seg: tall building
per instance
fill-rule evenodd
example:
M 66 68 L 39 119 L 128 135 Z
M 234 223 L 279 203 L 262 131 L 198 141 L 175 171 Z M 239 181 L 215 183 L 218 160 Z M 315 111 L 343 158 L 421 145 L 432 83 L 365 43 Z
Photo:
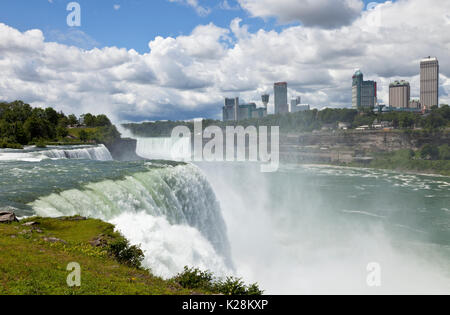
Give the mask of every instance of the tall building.
M 262 102 L 263 104 L 266 109 L 267 109 L 270 98 L 270 95 L 268 94 L 264 94 L 261 96 Z
M 238 109 L 239 105 L 239 98 L 225 98 L 225 101 L 223 109 L 223 121 L 238 121 L 239 119 L 239 113 Z
M 410 83 L 403 80 L 401 81 L 396 81 L 390 84 L 389 87 L 389 105 L 390 107 L 399 108 L 409 108 L 410 100 Z
M 274 99 L 275 107 L 275 114 L 284 114 L 289 112 L 288 100 L 287 91 L 287 83 L 285 82 L 279 82 L 274 84 L 274 88 L 275 100 Z
M 243 104 L 239 104 L 239 98 L 226 98 L 225 103 L 223 109 L 223 121 L 237 121 L 246 119 L 257 118 L 261 118 L 267 116 L 267 108 L 263 107 L 257 108 L 256 103 Z
M 289 112 L 295 112 L 296 110 L 297 105 L 301 104 L 301 97 L 298 97 L 294 99 L 291 99 L 289 110 Z
M 437 58 L 428 57 L 424 59 L 420 62 L 420 103 L 425 109 L 429 109 L 433 106 L 439 106 L 439 63 Z
M 364 81 L 363 73 L 359 70 L 353 75 L 352 92 L 352 104 L 353 108 L 357 109 L 370 108 L 374 108 L 377 103 L 377 83 L 374 81 Z

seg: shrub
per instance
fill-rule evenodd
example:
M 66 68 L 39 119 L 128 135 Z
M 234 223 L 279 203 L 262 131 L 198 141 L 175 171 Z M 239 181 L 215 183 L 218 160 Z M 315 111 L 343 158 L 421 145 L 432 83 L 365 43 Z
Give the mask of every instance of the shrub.
M 39 148 L 46 148 L 46 144 L 44 140 L 43 139 L 39 139 L 36 143 L 36 147 Z
M 178 274 L 173 280 L 179 284 L 184 288 L 189 289 L 197 289 L 214 292 L 226 295 L 261 295 L 264 293 L 256 283 L 249 286 L 246 285 L 241 278 L 228 277 L 224 280 L 220 279 L 216 280 L 211 272 L 207 271 L 202 271 L 197 268 L 191 268 L 185 267 L 183 272 Z
M 208 271 L 202 271 L 197 268 L 188 268 L 186 265 L 183 272 L 179 274 L 173 279 L 178 283 L 184 288 L 191 289 L 198 289 L 211 290 L 213 281 L 213 274 Z
M 141 264 L 144 258 L 144 254 L 140 247 L 135 245 L 131 246 L 127 240 L 123 238 L 119 238 L 108 245 L 108 251 L 109 255 L 115 258 L 118 262 L 134 268 L 141 268 Z
M 216 283 L 214 287 L 216 291 L 225 295 L 262 295 L 264 292 L 260 290 L 258 284 L 253 284 L 249 286 L 245 285 L 241 278 L 229 277 L 228 276 L 225 280 L 221 280 Z

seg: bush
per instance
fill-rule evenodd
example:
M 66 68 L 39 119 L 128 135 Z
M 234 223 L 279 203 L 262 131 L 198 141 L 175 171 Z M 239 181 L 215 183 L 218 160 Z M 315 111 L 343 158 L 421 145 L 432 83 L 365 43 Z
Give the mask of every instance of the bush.
M 222 280 L 218 281 L 215 285 L 215 291 L 216 291 L 225 295 L 262 295 L 264 292 L 260 290 L 258 284 L 253 284 L 249 286 L 245 285 L 241 278 L 227 277 L 224 281 Z
M 36 147 L 39 148 L 46 148 L 46 144 L 44 140 L 43 139 L 39 139 L 36 143 Z
M 108 245 L 108 251 L 109 255 L 115 258 L 118 262 L 126 265 L 130 267 L 141 268 L 141 264 L 144 258 L 144 254 L 140 247 L 135 245 L 131 246 L 127 240 L 123 238 L 119 238 Z
M 220 279 L 216 280 L 211 272 L 207 271 L 202 271 L 197 268 L 191 268 L 185 267 L 183 272 L 178 274 L 173 280 L 179 284 L 184 288 L 189 289 L 197 289 L 214 292 L 226 295 L 261 295 L 264 293 L 256 283 L 249 286 L 245 285 L 241 278 L 228 277 L 224 280 Z
M 198 289 L 211 290 L 213 281 L 213 274 L 208 271 L 202 271 L 196 268 L 188 268 L 186 265 L 183 272 L 179 274 L 173 279 L 178 283 L 184 288 L 191 289 Z

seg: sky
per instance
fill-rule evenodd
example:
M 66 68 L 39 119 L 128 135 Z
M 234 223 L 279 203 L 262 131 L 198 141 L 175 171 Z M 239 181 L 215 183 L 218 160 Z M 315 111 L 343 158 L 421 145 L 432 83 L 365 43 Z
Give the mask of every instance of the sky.
M 240 97 L 243 102 L 255 102 L 260 105 L 260 94 L 273 93 L 273 82 L 288 81 L 290 99 L 299 96 L 314 108 L 351 107 L 351 78 L 356 69 L 361 69 L 367 79 L 378 81 L 379 102 L 387 103 L 389 83 L 400 78 L 411 82 L 412 97 L 419 98 L 419 61 L 426 56 L 436 56 L 440 62 L 440 103 L 449 103 L 450 81 L 450 1 L 432 0 L 363 1 L 359 0 L 98 0 L 79 0 L 74 3 L 66 0 L 1 0 L 0 8 L 0 101 L 22 100 L 35 106 L 51 106 L 66 113 L 106 113 L 116 122 L 200 118 L 221 118 L 221 108 L 225 97 Z

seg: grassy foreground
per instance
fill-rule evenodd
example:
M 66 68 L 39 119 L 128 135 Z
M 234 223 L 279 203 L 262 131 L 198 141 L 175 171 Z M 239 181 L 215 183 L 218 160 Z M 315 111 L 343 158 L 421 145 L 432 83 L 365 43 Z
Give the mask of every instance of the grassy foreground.
M 155 295 L 205 294 L 212 293 L 202 290 L 185 289 L 173 279 L 167 281 L 152 275 L 149 271 L 119 263 L 117 258 L 108 253 L 108 243 L 120 242 L 124 240 L 122 236 L 114 231 L 114 225 L 91 219 L 85 220 L 74 217 L 53 219 L 47 218 L 32 218 L 15 223 L 7 224 L 0 224 L 0 295 L 95 295 L 126 295 L 130 294 Z M 66 280 L 71 271 L 65 270 L 70 262 L 77 262 L 81 267 L 81 286 L 72 288 L 67 285 Z M 37 222 L 32 226 L 23 226 L 28 222 Z

